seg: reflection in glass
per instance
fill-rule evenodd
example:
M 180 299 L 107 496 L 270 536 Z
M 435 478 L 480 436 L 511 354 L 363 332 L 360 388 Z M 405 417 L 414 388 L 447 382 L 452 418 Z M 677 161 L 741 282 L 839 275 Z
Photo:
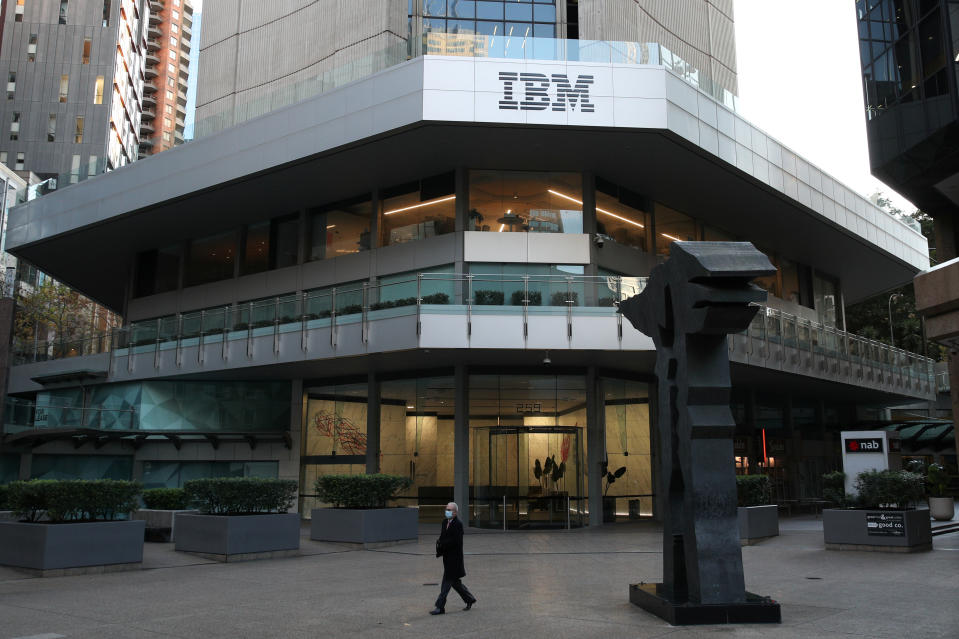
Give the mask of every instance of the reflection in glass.
M 563 173 L 500 171 L 470 171 L 470 206 L 469 231 L 512 232 L 583 233 L 582 201 L 582 176 L 578 173 Z
M 669 248 L 673 241 L 695 241 L 697 237 L 695 220 L 686 215 L 661 204 L 655 204 L 656 255 L 669 255 Z
M 270 248 L 270 222 L 266 221 L 248 226 L 246 232 L 242 269 L 242 274 L 251 274 L 269 270 Z
M 455 225 L 455 194 L 450 194 L 437 197 L 423 197 L 423 191 L 418 189 L 406 193 L 386 198 L 382 202 L 382 246 L 400 244 L 453 232 Z
M 371 205 L 368 198 L 357 202 L 341 204 L 315 209 L 310 212 L 311 238 L 309 260 L 329 259 L 370 249 L 370 231 Z
M 196 285 L 226 279 L 233 277 L 237 241 L 236 232 L 232 232 L 201 238 L 191 242 L 186 277 L 187 285 Z
M 647 247 L 647 225 L 646 214 L 642 211 L 620 202 L 618 198 L 596 190 L 596 210 L 597 232 L 608 237 L 619 244 L 645 251 Z

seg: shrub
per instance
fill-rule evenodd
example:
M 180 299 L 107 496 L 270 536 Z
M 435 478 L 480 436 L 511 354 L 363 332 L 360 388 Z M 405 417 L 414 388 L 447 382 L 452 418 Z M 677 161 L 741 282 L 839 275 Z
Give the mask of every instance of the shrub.
M 946 497 L 949 477 L 944 466 L 940 464 L 934 463 L 928 466 L 926 477 L 930 487 L 930 496 L 935 497 Z
M 354 508 L 359 509 L 382 508 L 401 491 L 409 487 L 412 482 L 408 477 L 382 474 L 367 474 L 363 475 L 325 475 L 317 478 L 315 486 L 317 495 L 321 501 L 331 504 L 336 508 Z
M 834 505 L 842 507 L 846 504 L 847 500 L 845 492 L 845 473 L 841 471 L 835 471 L 822 475 L 823 492 L 822 496 L 824 500 L 829 502 Z
M 738 475 L 736 479 L 738 506 L 745 507 L 766 505 L 771 503 L 771 483 L 770 478 L 766 475 Z
M 574 306 L 578 304 L 578 292 L 573 292 L 560 291 L 552 293 L 551 297 L 551 306 L 563 306 L 571 303 Z M 571 299 L 571 302 L 566 301 Z
M 344 306 L 336 311 L 338 315 L 344 315 L 357 314 L 362 312 L 362 306 L 359 304 L 350 304 Z
M 156 488 L 145 490 L 142 495 L 145 506 L 149 509 L 174 510 L 182 510 L 187 508 L 187 499 L 185 491 L 181 488 Z
M 8 500 L 17 517 L 32 522 L 38 521 L 45 515 L 50 522 L 79 521 L 112 521 L 136 509 L 142 486 L 137 482 L 102 479 L 98 480 L 36 480 L 12 482 L 8 488 Z
M 241 515 L 271 513 L 284 513 L 293 506 L 298 487 L 297 481 L 293 480 L 262 478 L 205 478 L 186 481 L 183 487 L 189 505 L 196 507 L 205 514 L 220 515 Z
M 474 292 L 474 303 L 477 305 L 503 305 L 505 297 L 504 293 L 501 291 L 487 290 L 478 290 Z
M 449 304 L 449 295 L 442 292 L 427 295 L 422 298 L 422 302 L 425 304 L 433 304 L 442 305 Z
M 534 306 L 540 306 L 542 303 L 542 292 L 538 291 L 528 291 L 528 297 L 524 298 L 529 300 L 527 305 Z M 511 305 L 518 306 L 523 305 L 524 295 L 524 291 L 514 291 L 511 296 Z
M 897 471 L 889 470 L 872 470 L 859 473 L 856 482 L 860 506 L 867 508 L 891 508 L 904 509 L 918 501 L 924 493 L 924 477 L 920 474 L 901 470 Z

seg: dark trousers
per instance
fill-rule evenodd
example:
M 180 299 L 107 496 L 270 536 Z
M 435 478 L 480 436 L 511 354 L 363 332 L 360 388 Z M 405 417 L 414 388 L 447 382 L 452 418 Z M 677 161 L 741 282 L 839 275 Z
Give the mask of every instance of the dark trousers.
M 444 610 L 447 598 L 450 588 L 456 591 L 461 597 L 465 603 L 471 603 L 476 601 L 475 597 L 473 596 L 462 582 L 460 578 L 450 579 L 444 577 L 441 586 L 441 592 L 435 604 L 437 608 Z

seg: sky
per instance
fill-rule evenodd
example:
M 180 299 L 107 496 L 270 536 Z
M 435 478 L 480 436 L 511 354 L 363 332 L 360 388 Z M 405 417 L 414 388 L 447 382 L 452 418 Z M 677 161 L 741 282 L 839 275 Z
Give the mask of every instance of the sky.
M 867 197 L 878 190 L 893 200 L 893 205 L 909 213 L 917 208 L 872 176 L 869 169 L 855 7 L 851 0 L 734 0 L 739 90 L 739 114 L 849 187 Z

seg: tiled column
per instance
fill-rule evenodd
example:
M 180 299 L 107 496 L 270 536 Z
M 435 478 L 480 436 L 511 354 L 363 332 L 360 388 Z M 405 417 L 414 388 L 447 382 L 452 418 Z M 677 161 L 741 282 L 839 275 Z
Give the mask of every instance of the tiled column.
M 367 425 L 366 473 L 371 474 L 379 472 L 380 437 L 380 382 L 375 373 L 371 371 L 368 375 L 367 418 Z
M 454 499 L 461 511 L 461 519 L 469 521 L 470 517 L 469 502 L 469 463 L 470 459 L 469 444 L 469 377 L 467 367 L 461 363 L 455 366 L 454 376 L 455 384 L 454 419 Z

